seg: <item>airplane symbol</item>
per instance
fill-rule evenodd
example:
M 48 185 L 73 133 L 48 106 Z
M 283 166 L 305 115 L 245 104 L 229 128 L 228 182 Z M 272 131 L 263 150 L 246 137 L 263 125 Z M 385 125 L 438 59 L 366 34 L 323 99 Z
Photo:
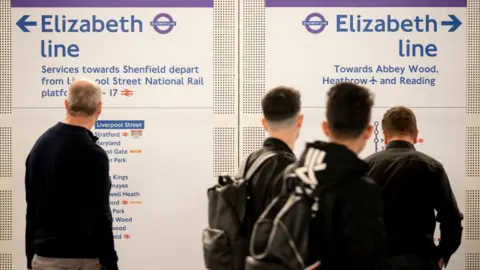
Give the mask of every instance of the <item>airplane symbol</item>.
M 377 80 L 372 76 L 372 79 L 368 81 L 372 82 L 370 83 L 373 85 L 377 82 L 379 81 Z
M 121 91 L 121 95 L 123 95 L 129 97 L 133 95 L 133 90 L 132 90 L 125 89 Z

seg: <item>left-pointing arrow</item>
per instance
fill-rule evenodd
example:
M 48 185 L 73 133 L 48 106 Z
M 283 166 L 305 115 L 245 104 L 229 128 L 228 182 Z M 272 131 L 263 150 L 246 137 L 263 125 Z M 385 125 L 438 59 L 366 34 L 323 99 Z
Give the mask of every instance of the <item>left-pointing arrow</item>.
M 29 15 L 25 15 L 21 17 L 16 24 L 23 32 L 30 32 L 30 30 L 26 27 L 29 26 L 36 26 L 37 24 L 37 22 L 33 21 L 27 21 L 27 19 L 31 16 Z

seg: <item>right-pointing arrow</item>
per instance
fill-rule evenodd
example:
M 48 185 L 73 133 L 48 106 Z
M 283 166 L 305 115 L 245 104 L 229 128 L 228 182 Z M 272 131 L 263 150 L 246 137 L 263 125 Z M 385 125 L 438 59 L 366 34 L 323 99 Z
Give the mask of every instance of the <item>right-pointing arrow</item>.
M 37 22 L 33 21 L 25 21 L 31 16 L 29 15 L 25 15 L 21 17 L 17 23 L 16 23 L 19 28 L 24 32 L 30 32 L 30 30 L 26 27 L 29 26 L 36 26 L 37 24 Z
M 457 30 L 461 25 L 462 23 L 456 16 L 451 14 L 452 15 L 447 15 L 449 16 L 451 20 L 449 21 L 442 21 L 441 24 L 443 26 L 451 26 L 448 32 L 453 32 Z

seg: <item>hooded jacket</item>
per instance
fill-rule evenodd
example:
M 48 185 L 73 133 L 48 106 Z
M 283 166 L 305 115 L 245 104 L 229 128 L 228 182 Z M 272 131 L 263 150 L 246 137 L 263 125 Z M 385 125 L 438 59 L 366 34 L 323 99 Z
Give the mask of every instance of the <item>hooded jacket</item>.
M 380 187 L 376 185 L 374 181 L 366 176 L 369 168 L 366 163 L 357 157 L 357 155 L 344 146 L 339 144 L 316 141 L 307 145 L 299 160 L 294 166 L 304 169 L 306 176 L 310 182 L 328 187 L 320 200 L 318 212 L 323 213 L 313 220 L 312 232 L 310 233 L 311 241 L 315 243 L 316 236 L 315 224 L 329 224 L 329 231 L 327 240 L 313 245 L 311 256 L 322 258 L 321 270 L 368 270 L 381 269 L 384 264 L 386 246 L 386 235 L 383 222 L 383 211 Z

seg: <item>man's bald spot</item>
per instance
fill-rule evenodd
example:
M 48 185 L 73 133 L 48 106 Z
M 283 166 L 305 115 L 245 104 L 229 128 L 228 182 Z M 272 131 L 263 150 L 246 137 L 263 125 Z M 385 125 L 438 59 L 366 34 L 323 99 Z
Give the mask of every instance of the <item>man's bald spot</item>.
M 82 90 L 90 92 L 91 91 L 97 91 L 99 87 L 94 81 L 89 80 L 85 79 L 80 79 L 82 80 L 77 80 L 72 83 L 69 88 L 69 90 Z

